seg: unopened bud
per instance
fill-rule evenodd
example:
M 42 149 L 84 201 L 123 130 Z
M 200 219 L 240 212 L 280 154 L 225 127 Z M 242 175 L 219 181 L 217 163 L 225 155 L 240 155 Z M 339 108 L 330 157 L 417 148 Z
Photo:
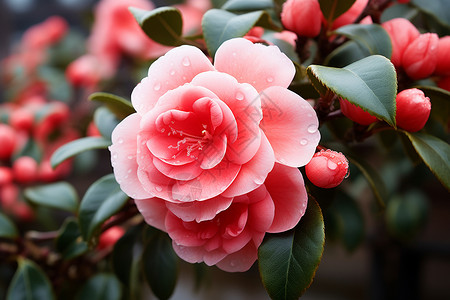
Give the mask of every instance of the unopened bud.
M 322 19 L 322 14 L 318 0 L 289 0 L 284 3 L 281 14 L 281 20 L 284 27 L 289 30 L 294 32 L 300 36 L 310 37 L 314 37 L 318 35 L 320 31 L 321 27 Z
M 332 29 L 334 29 L 353 23 L 361 14 L 367 5 L 369 0 L 356 0 L 350 8 L 344 13 L 334 20 L 332 27 Z
M 348 162 L 346 158 L 342 153 L 333 151 L 328 149 L 329 150 L 322 150 L 319 152 L 315 153 L 313 157 L 309 163 L 305 167 L 305 171 L 308 178 L 313 184 L 319 187 L 324 188 L 332 188 L 338 186 L 348 175 Z
M 38 169 L 38 165 L 36 161 L 31 157 L 27 156 L 23 156 L 19 158 L 13 163 L 13 171 L 15 180 L 20 183 L 30 183 L 36 180 L 37 179 Z
M 12 170 L 8 167 L 6 167 L 0 166 L 0 187 L 4 186 L 8 184 L 11 184 L 13 180 L 13 174 Z
M 439 39 L 438 45 L 437 56 L 437 61 L 435 71 L 434 71 L 436 75 L 446 76 L 450 75 L 450 54 L 449 56 L 450 50 L 450 36 L 446 36 L 444 37 Z
M 391 61 L 396 67 L 400 67 L 402 64 L 402 60 L 403 54 L 406 49 L 410 43 L 416 39 L 420 34 L 416 27 L 408 20 L 403 18 L 396 18 L 383 23 L 382 27 L 386 30 L 390 37 L 392 45 L 392 50 Z
M 340 98 L 339 100 L 340 104 L 341 111 L 346 117 L 355 122 L 362 125 L 368 125 L 373 123 L 377 121 L 377 117 L 373 116 L 361 108 L 353 104 L 346 100 Z
M 125 232 L 123 228 L 119 226 L 113 226 L 102 233 L 99 238 L 99 242 L 97 248 L 100 250 L 111 247 L 112 246 L 123 236 L 124 232 Z
M 0 159 L 9 159 L 14 151 L 16 146 L 16 135 L 14 130 L 9 126 L 5 124 L 0 124 Z
M 434 71 L 436 67 L 437 61 L 437 57 L 438 43 L 439 39 L 436 33 L 426 33 L 422 34 L 416 39 L 408 46 L 403 54 L 402 63 L 403 67 L 408 75 L 410 77 L 415 80 L 422 79 L 430 76 Z
M 404 90 L 397 95 L 396 100 L 397 111 L 396 114 L 396 120 L 397 126 L 401 128 L 410 132 L 415 132 L 421 130 L 424 126 L 428 119 L 431 111 L 431 103 L 429 98 L 424 95 L 423 91 L 415 88 Z

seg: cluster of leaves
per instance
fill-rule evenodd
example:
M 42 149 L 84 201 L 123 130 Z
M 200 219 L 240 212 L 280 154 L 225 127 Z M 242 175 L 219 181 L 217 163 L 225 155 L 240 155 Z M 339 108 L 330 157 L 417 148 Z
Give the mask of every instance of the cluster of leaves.
M 265 28 L 263 39 L 280 47 L 296 64 L 297 75 L 290 89 L 305 98 L 315 99 L 315 107 L 321 124 L 322 146 L 343 152 L 350 160 L 352 176 L 345 185 L 331 190 L 323 190 L 308 184 L 310 199 L 305 215 L 293 230 L 280 234 L 267 234 L 259 250 L 258 265 L 262 281 L 272 299 L 295 299 L 301 296 L 310 285 L 320 262 L 324 248 L 326 224 L 328 237 L 340 240 L 348 250 L 355 250 L 365 239 L 365 222 L 355 185 L 362 176 L 372 189 L 377 210 L 385 210 L 385 225 L 393 238 L 413 238 L 424 223 L 429 202 L 424 191 L 417 191 L 417 181 L 425 181 L 432 186 L 436 185 L 419 163 L 424 162 L 446 189 L 450 190 L 450 149 L 447 143 L 450 105 L 450 93 L 438 88 L 430 81 L 400 83 L 421 88 L 431 100 L 433 107 L 431 117 L 424 131 L 417 133 L 409 133 L 396 128 L 395 115 L 395 102 L 399 81 L 395 69 L 389 60 L 392 50 L 390 38 L 380 25 L 351 24 L 332 31 L 328 27 L 317 39 L 307 41 L 299 37 L 296 48 L 274 37 L 273 33 L 282 30 L 279 15 L 283 1 L 261 0 L 230 0 L 226 1 L 213 1 L 215 6 L 203 16 L 201 36 L 182 36 L 182 14 L 174 7 L 162 7 L 151 11 L 129 8 L 145 33 L 156 42 L 166 46 L 197 45 L 213 57 L 219 46 L 228 39 L 243 36 L 256 25 Z M 54 243 L 44 248 L 29 247 L 31 243 L 43 237 L 37 234 L 22 237 L 14 224 L 4 215 L 0 213 L 0 236 L 12 249 L 3 247 L 0 251 L 17 256 L 18 268 L 8 289 L 8 299 L 54 299 L 55 272 L 62 272 L 65 280 L 73 280 L 77 285 L 69 287 L 61 283 L 57 294 L 71 293 L 73 288 L 80 288 L 76 295 L 80 299 L 103 299 L 138 298 L 142 272 L 154 294 L 161 299 L 169 299 L 176 285 L 177 273 L 177 259 L 167 235 L 144 225 L 132 202 L 120 189 L 112 175 L 106 175 L 92 184 L 80 201 L 73 187 L 67 181 L 45 186 L 29 188 L 24 195 L 34 205 L 63 211 L 69 215 L 58 230 L 51 235 Z M 65 145 L 55 152 L 51 161 L 53 166 L 88 150 L 107 148 L 111 143 L 111 132 L 120 120 L 134 112 L 129 100 L 107 93 L 93 93 L 89 99 L 104 104 L 95 111 L 94 121 L 102 136 L 82 138 Z M 415 0 L 408 4 L 396 4 L 383 11 L 374 21 L 385 21 L 399 16 L 421 21 L 425 29 L 445 35 L 450 33 L 450 19 L 443 1 L 433 1 L 433 6 L 423 0 Z M 340 115 L 336 104 L 339 97 L 344 98 L 378 118 L 381 122 L 368 126 L 357 125 Z M 104 252 L 96 250 L 99 234 L 118 223 L 128 230 L 112 249 Z M 319 0 L 322 10 L 329 24 L 353 4 L 353 0 Z M 41 254 L 50 246 L 53 256 Z M 111 264 L 100 264 L 106 257 L 110 259 Z M 413 177 L 408 174 L 418 172 L 423 175 Z M 371 163 L 375 159 L 379 164 L 376 169 Z M 26 250 L 20 255 L 15 247 Z M 29 249 L 40 250 L 36 255 Z M 331 43 L 329 36 L 337 37 Z M 74 268 L 81 265 L 87 268 Z

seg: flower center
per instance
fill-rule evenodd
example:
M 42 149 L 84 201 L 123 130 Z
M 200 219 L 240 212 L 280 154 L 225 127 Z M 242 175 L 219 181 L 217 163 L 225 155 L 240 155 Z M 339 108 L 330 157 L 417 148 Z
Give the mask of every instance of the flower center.
M 174 129 L 171 125 L 169 128 L 168 136 L 177 136 L 181 139 L 177 141 L 176 145 L 169 145 L 168 148 L 173 149 L 180 150 L 171 157 L 174 159 L 179 156 L 182 152 L 186 151 L 186 156 L 193 158 L 197 158 L 192 153 L 197 150 L 201 151 L 212 139 L 212 135 L 207 131 L 207 125 L 202 125 L 204 129 L 201 131 L 201 135 L 195 135 L 184 132 L 185 131 Z

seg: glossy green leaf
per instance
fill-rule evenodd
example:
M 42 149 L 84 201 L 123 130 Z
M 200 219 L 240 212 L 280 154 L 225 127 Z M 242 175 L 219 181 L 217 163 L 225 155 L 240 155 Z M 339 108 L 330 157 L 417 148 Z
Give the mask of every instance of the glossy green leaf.
M 117 118 L 108 108 L 104 107 L 101 107 L 97 108 L 94 114 L 94 121 L 98 129 L 103 137 L 107 139 L 111 139 L 112 132 L 118 124 L 121 121 L 117 119 Z
M 13 239 L 17 238 L 19 234 L 17 229 L 15 225 L 6 215 L 1 212 L 0 213 L 0 238 L 6 238 Z
M 76 299 L 81 300 L 87 300 L 85 299 L 94 300 L 121 300 L 122 290 L 121 285 L 118 279 L 114 275 L 106 273 L 100 273 L 90 278 L 83 286 Z
M 306 212 L 295 229 L 283 233 L 271 234 L 267 234 L 258 251 L 258 260 L 261 279 L 270 297 L 275 300 L 282 299 L 286 300 L 291 299 L 298 299 L 311 284 L 317 268 L 320 262 L 323 253 L 325 234 L 322 213 L 319 206 L 315 200 L 310 198 Z
M 209 53 L 213 56 L 222 43 L 230 39 L 243 36 L 253 27 L 260 22 L 265 22 L 265 24 L 269 24 L 269 15 L 264 11 L 257 11 L 239 15 L 220 9 L 210 9 L 204 15 L 202 21 L 202 26 L 204 37 Z
M 401 238 L 410 238 L 414 237 L 424 224 L 427 218 L 429 208 L 427 198 L 420 190 L 415 189 L 409 191 L 404 195 L 395 197 L 390 200 L 387 206 L 386 213 L 386 221 L 388 230 L 393 234 Z
M 447 143 L 431 135 L 423 133 L 414 133 L 404 132 L 408 137 L 412 143 L 416 151 L 425 163 L 433 173 L 450 192 L 450 145 Z
M 31 261 L 23 258 L 18 258 L 18 268 L 9 286 L 6 298 L 6 300 L 39 300 L 46 299 L 50 300 L 55 299 L 50 282 L 41 268 Z
M 121 282 L 126 286 L 130 286 L 130 281 L 133 263 L 134 245 L 136 241 L 138 236 L 141 232 L 142 227 L 138 225 L 129 229 L 115 244 L 113 250 L 112 257 L 112 261 L 113 269 L 116 275 Z
M 364 48 L 367 49 L 370 55 L 374 55 L 377 54 L 385 56 L 387 58 L 391 58 L 392 48 L 391 41 L 389 36 L 387 32 L 380 25 L 376 24 L 350 24 L 339 28 L 334 31 L 335 34 L 342 35 L 354 41 Z
M 354 41 L 351 40 L 333 50 L 325 59 L 324 62 L 325 65 L 335 67 L 343 67 L 362 59 L 366 57 L 370 56 L 369 50 L 361 45 Z
M 175 288 L 178 273 L 177 262 L 177 257 L 172 247 L 172 241 L 165 233 L 159 232 L 146 242 L 142 258 L 145 277 L 154 294 L 161 300 L 169 299 Z
M 131 102 L 119 96 L 113 94 L 102 92 L 97 92 L 89 95 L 89 100 L 99 102 L 105 104 L 111 112 L 112 112 L 116 115 L 119 120 L 123 119 L 129 115 L 136 112 L 131 103 Z
M 230 11 L 253 11 L 260 10 L 269 9 L 274 7 L 274 4 L 272 0 L 229 0 L 220 8 L 222 9 Z
M 93 235 L 105 221 L 119 211 L 123 205 L 127 202 L 128 196 L 122 192 L 118 183 L 116 182 L 113 174 L 109 174 L 94 182 L 88 189 L 81 202 L 79 210 L 79 216 L 80 228 L 83 238 L 87 241 L 89 241 Z
M 82 240 L 78 222 L 72 218 L 68 218 L 60 229 L 60 233 L 55 242 L 56 249 L 61 253 L 64 259 L 69 260 L 79 256 L 83 254 L 88 250 L 88 246 L 86 242 Z
M 450 27 L 450 13 L 449 4 L 448 0 L 432 0 L 434 1 L 426 0 L 412 0 L 411 3 L 422 11 L 433 17 L 440 23 L 445 26 Z
M 312 83 L 319 93 L 323 95 L 328 89 L 340 97 L 362 108 L 380 119 L 385 121 L 392 126 L 395 126 L 397 82 L 395 69 L 391 62 L 384 56 L 376 55 L 372 55 L 349 65 L 343 68 L 336 68 L 317 65 L 312 65 L 307 68 L 307 73 Z
M 70 212 L 75 213 L 78 207 L 78 196 L 73 186 L 66 182 L 60 182 L 40 186 L 30 187 L 24 190 L 24 194 L 25 198 L 35 205 L 45 206 L 47 207 L 59 209 Z
M 325 19 L 329 22 L 334 20 L 348 10 L 353 4 L 356 0 L 319 0 L 320 7 L 322 12 Z
M 183 20 L 180 12 L 176 7 L 167 7 L 158 8 L 148 11 L 134 7 L 130 7 L 129 9 L 145 33 L 154 41 L 163 45 L 172 46 L 178 46 L 183 44 L 182 34 Z
M 438 87 L 428 86 L 414 86 L 423 91 L 426 96 L 430 98 L 432 104 L 431 109 L 431 117 L 439 121 L 445 128 L 450 120 L 450 92 L 446 90 L 442 89 Z
M 54 152 L 50 160 L 52 167 L 54 168 L 66 160 L 80 153 L 88 150 L 97 149 L 105 149 L 111 145 L 111 141 L 102 137 L 86 137 L 84 138 L 78 139 L 63 145 Z
M 383 23 L 395 18 L 404 18 L 410 20 L 412 20 L 418 14 L 418 10 L 414 7 L 410 6 L 412 5 L 395 3 L 394 4 L 390 6 L 382 12 L 381 18 L 380 19 L 380 23 Z

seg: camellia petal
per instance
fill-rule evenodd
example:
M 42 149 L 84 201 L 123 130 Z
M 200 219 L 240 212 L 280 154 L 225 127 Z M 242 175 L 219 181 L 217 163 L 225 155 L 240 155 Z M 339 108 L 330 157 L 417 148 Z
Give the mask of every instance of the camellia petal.
M 228 272 L 244 272 L 250 269 L 250 268 L 257 259 L 257 247 L 252 243 L 248 243 L 246 246 L 237 252 L 228 255 L 223 259 L 216 265 L 221 269 Z
M 275 46 L 266 46 L 259 44 L 254 44 L 245 39 L 235 38 L 224 42 L 216 52 L 214 66 L 219 71 L 227 73 L 235 77 L 241 83 L 249 83 L 259 92 L 271 86 L 280 86 L 286 88 L 289 86 L 295 74 L 295 68 L 291 60 Z
M 261 123 L 261 127 L 265 133 L 274 151 L 277 162 L 293 167 L 299 167 L 303 166 L 311 160 L 320 139 L 320 133 L 318 130 L 318 120 L 315 112 L 308 102 L 296 94 L 286 89 L 279 87 L 270 87 L 261 93 L 263 116 Z
M 165 217 L 167 212 L 166 201 L 158 198 L 150 198 L 148 199 L 135 199 L 135 203 L 139 211 L 142 215 L 148 224 L 150 224 L 155 227 L 161 230 L 166 231 L 165 222 Z
M 184 221 L 193 221 L 200 222 L 213 219 L 217 214 L 226 209 L 232 204 L 233 198 L 228 198 L 220 195 L 202 202 L 196 201 L 176 204 L 174 203 L 166 203 L 169 210 Z

